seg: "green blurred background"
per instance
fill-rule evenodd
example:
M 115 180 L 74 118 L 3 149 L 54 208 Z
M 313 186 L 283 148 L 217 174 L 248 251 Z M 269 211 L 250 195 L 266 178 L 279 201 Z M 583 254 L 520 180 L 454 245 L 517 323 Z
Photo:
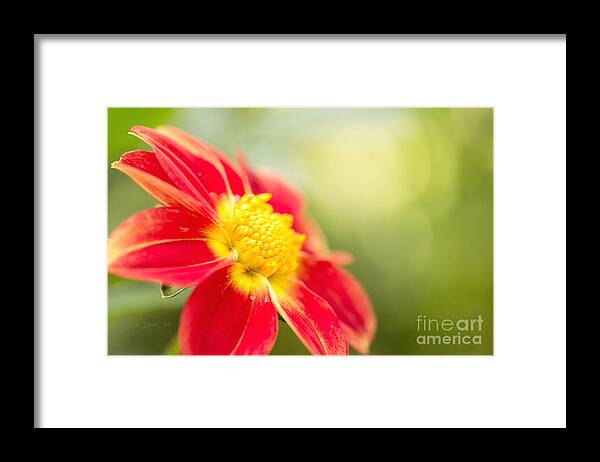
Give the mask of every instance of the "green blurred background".
M 127 132 L 134 125 L 175 125 L 201 138 L 230 155 L 237 149 L 244 151 L 253 166 L 267 166 L 285 175 L 305 193 L 309 211 L 322 227 L 332 248 L 352 252 L 355 261 L 347 268 L 361 281 L 372 299 L 380 323 L 370 354 L 493 354 L 493 110 L 489 108 L 344 109 L 295 109 L 216 108 L 212 109 L 110 108 L 108 114 L 108 232 L 134 212 L 154 206 L 156 202 L 124 174 L 109 168 L 109 164 L 126 151 L 148 147 Z M 174 340 L 180 311 L 189 291 L 170 299 L 161 299 L 158 285 L 125 280 L 108 275 L 108 354 L 160 354 L 176 352 Z M 416 320 L 419 314 L 442 321 L 483 317 L 482 345 L 418 345 Z M 280 322 L 280 332 L 273 354 L 308 354 L 287 326 Z

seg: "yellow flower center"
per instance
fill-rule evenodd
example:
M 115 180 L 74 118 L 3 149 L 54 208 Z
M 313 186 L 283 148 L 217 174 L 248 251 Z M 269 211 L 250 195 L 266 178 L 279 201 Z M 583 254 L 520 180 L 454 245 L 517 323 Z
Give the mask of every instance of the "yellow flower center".
M 230 255 L 233 250 L 237 255 L 237 262 L 244 268 L 238 268 L 235 272 L 248 271 L 256 273 L 268 278 L 273 275 L 283 275 L 291 273 L 297 269 L 299 252 L 305 239 L 305 235 L 296 233 L 292 228 L 293 220 L 292 215 L 276 213 L 268 202 L 271 198 L 271 194 L 246 194 L 236 202 L 226 199 L 220 202 L 217 211 L 221 219 L 220 223 L 212 227 L 208 232 L 209 241 L 212 249 L 219 256 Z

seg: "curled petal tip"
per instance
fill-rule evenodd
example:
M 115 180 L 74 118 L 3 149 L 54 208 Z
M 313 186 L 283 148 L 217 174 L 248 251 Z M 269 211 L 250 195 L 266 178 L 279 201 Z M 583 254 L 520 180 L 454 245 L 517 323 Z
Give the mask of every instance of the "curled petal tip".
M 364 355 L 368 355 L 370 351 L 370 341 L 366 339 L 362 338 L 353 338 L 352 345 L 355 349 L 355 350 Z
M 326 259 L 334 263 L 342 266 L 349 265 L 354 261 L 354 256 L 348 252 L 342 251 L 331 251 Z

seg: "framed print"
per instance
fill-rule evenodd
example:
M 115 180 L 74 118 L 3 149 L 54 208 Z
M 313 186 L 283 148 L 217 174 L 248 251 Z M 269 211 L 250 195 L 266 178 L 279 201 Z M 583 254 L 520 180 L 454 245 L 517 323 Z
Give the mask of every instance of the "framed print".
M 34 427 L 268 428 L 566 428 L 566 36 L 367 36 L 43 35 L 34 35 Z

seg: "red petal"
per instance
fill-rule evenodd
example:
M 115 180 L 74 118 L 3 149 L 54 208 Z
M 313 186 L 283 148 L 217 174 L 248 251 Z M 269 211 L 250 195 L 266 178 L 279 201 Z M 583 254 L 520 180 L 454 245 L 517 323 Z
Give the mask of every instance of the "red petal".
M 246 157 L 242 151 L 238 150 L 236 153 L 236 158 L 238 163 L 240 167 L 240 174 L 244 187 L 245 193 L 254 193 L 250 184 L 250 168 L 247 161 Z
M 181 206 L 196 212 L 205 213 L 205 204 L 198 201 L 189 194 L 177 188 L 161 166 L 156 157 L 155 153 L 146 151 L 139 150 L 126 153 L 122 155 L 119 161 L 112 163 L 112 167 L 124 173 L 130 177 L 152 196 L 162 204 L 170 206 Z M 209 215 L 214 216 L 214 212 L 211 211 Z
M 201 355 L 252 354 L 267 354 L 271 351 L 277 335 L 278 323 L 276 311 L 270 301 L 266 284 L 260 291 L 247 293 L 240 291 L 232 284 L 229 269 L 222 269 L 213 273 L 196 288 L 188 300 L 181 317 L 179 335 L 182 354 Z
M 232 193 L 241 196 L 245 193 L 241 177 L 233 163 L 219 150 L 207 144 L 178 128 L 170 126 L 159 126 L 156 130 L 166 135 L 196 156 L 202 157 L 218 166 L 222 166 L 225 176 L 229 183 Z
M 325 236 L 314 220 L 305 213 L 294 217 L 294 221 L 293 226 L 296 232 L 307 235 L 303 246 L 303 250 L 316 256 L 329 255 L 330 251 Z
M 220 194 L 229 193 L 228 184 L 224 177 L 224 173 L 217 168 L 214 163 L 193 154 L 166 136 L 155 130 L 140 126 L 134 126 L 130 132 L 146 142 L 153 147 L 159 162 L 173 183 L 180 189 L 193 197 L 200 202 L 204 202 L 209 209 L 215 205 L 211 193 Z
M 302 250 L 304 254 L 317 258 L 329 261 L 338 265 L 347 265 L 353 262 L 353 257 L 349 252 L 330 250 L 325 237 L 323 233 L 314 220 L 312 220 L 305 212 L 299 216 L 295 217 L 293 226 L 296 232 L 306 235 Z
M 273 196 L 269 202 L 277 213 L 286 213 L 297 217 L 304 210 L 305 206 L 304 197 L 298 189 L 280 175 L 272 171 L 265 169 L 255 171 L 250 170 L 249 179 L 251 187 L 254 193 L 269 193 Z
M 335 312 L 344 331 L 351 345 L 358 351 L 367 354 L 376 330 L 377 320 L 370 299 L 359 282 L 348 272 L 325 260 L 315 260 L 307 257 L 303 262 L 302 280 L 311 290 L 325 299 L 331 306 Z
M 112 233 L 109 239 L 109 271 L 123 277 L 181 286 L 195 285 L 214 270 L 232 264 L 228 258 L 217 258 L 209 247 L 205 239 L 204 230 L 211 223 L 208 219 L 199 215 L 193 215 L 181 209 L 168 207 L 158 207 L 140 212 L 130 217 L 119 225 Z
M 277 288 L 272 289 L 272 297 L 279 313 L 311 353 L 317 355 L 348 355 L 348 343 L 332 308 L 327 301 L 313 292 L 302 282 L 296 281 L 292 289 L 287 292 Z
M 295 217 L 301 214 L 305 207 L 305 202 L 302 193 L 293 185 L 280 175 L 268 169 L 254 170 L 250 168 L 244 155 L 241 151 L 237 151 L 237 155 L 240 166 L 242 178 L 246 178 L 247 183 L 246 190 L 256 194 L 265 193 L 269 193 L 273 196 L 269 202 L 273 207 L 276 212 L 290 214 Z

